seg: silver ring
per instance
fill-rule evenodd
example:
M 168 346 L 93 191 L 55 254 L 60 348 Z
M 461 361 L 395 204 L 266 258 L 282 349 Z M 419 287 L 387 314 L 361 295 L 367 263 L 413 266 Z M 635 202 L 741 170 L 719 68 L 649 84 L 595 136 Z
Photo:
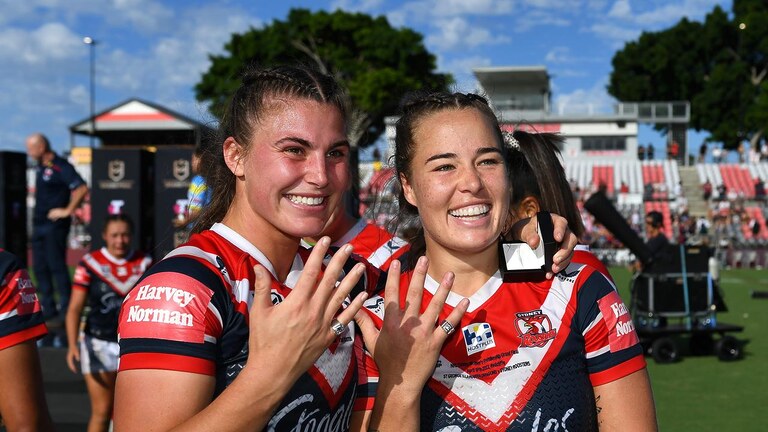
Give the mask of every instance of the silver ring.
M 440 324 L 440 328 L 448 335 L 451 335 L 455 330 L 454 326 L 446 320 L 445 320 Z
M 333 333 L 337 336 L 339 336 L 345 331 L 346 327 L 345 325 L 344 325 L 336 319 L 334 319 L 331 324 L 330 328 Z

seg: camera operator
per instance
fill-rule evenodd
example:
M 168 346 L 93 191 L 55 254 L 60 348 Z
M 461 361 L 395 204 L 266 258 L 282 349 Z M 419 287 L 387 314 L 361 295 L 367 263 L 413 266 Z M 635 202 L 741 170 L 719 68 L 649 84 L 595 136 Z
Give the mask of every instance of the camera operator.
M 646 245 L 655 261 L 657 261 L 666 254 L 668 248 L 669 242 L 663 231 L 663 215 L 658 211 L 651 211 L 646 214 L 645 221 Z M 643 265 L 638 259 L 634 264 L 634 270 L 639 271 L 643 270 Z

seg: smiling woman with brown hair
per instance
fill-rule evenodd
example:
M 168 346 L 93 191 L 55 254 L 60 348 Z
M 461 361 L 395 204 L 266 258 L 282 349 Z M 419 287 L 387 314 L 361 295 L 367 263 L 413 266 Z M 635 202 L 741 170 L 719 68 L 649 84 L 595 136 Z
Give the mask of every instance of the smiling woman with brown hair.
M 378 384 L 377 405 L 370 422 L 370 428 L 383 431 L 398 430 L 444 431 L 507 430 L 647 431 L 656 429 L 654 408 L 642 350 L 628 314 L 613 285 L 595 269 L 582 264 L 571 264 L 550 280 L 530 275 L 506 277 L 500 273 L 499 244 L 509 214 L 510 188 L 505 146 L 497 120 L 484 98 L 468 93 L 417 95 L 405 103 L 396 127 L 395 165 L 402 188 L 400 211 L 418 216 L 422 224 L 424 259 L 402 275 L 399 297 L 387 292 L 384 301 L 375 297 L 365 302 L 369 314 L 358 317 L 381 376 Z M 452 288 L 442 309 L 431 323 L 405 319 L 397 329 L 392 330 L 390 315 L 406 316 L 423 310 L 426 315 L 434 308 L 430 303 L 445 272 L 452 272 Z M 436 345 L 440 333 L 448 336 L 439 353 L 423 348 Z M 466 309 L 458 325 L 441 322 Z M 405 289 L 416 281 L 425 287 L 419 295 Z M 396 299 L 407 306 L 398 312 Z M 376 326 L 386 330 L 377 335 Z M 420 250 L 417 242 L 411 250 Z

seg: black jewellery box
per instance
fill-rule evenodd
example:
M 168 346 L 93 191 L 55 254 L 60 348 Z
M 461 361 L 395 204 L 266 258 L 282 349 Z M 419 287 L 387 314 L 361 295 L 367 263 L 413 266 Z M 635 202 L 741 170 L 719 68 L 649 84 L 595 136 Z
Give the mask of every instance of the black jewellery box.
M 538 229 L 540 240 L 538 247 L 533 250 L 527 243 L 520 241 L 507 241 L 503 240 L 499 242 L 499 261 L 502 274 L 511 274 L 535 272 L 545 273 L 551 270 L 553 263 L 553 257 L 558 248 L 553 236 L 554 228 L 549 212 L 542 211 L 537 213 Z

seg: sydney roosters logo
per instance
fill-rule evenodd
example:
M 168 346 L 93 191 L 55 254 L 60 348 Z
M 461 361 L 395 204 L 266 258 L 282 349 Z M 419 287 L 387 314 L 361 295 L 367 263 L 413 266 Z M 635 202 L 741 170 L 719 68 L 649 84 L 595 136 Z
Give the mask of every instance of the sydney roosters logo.
M 517 313 L 516 327 L 521 340 L 520 347 L 542 347 L 556 337 L 556 329 L 553 329 L 549 317 L 540 310 Z

